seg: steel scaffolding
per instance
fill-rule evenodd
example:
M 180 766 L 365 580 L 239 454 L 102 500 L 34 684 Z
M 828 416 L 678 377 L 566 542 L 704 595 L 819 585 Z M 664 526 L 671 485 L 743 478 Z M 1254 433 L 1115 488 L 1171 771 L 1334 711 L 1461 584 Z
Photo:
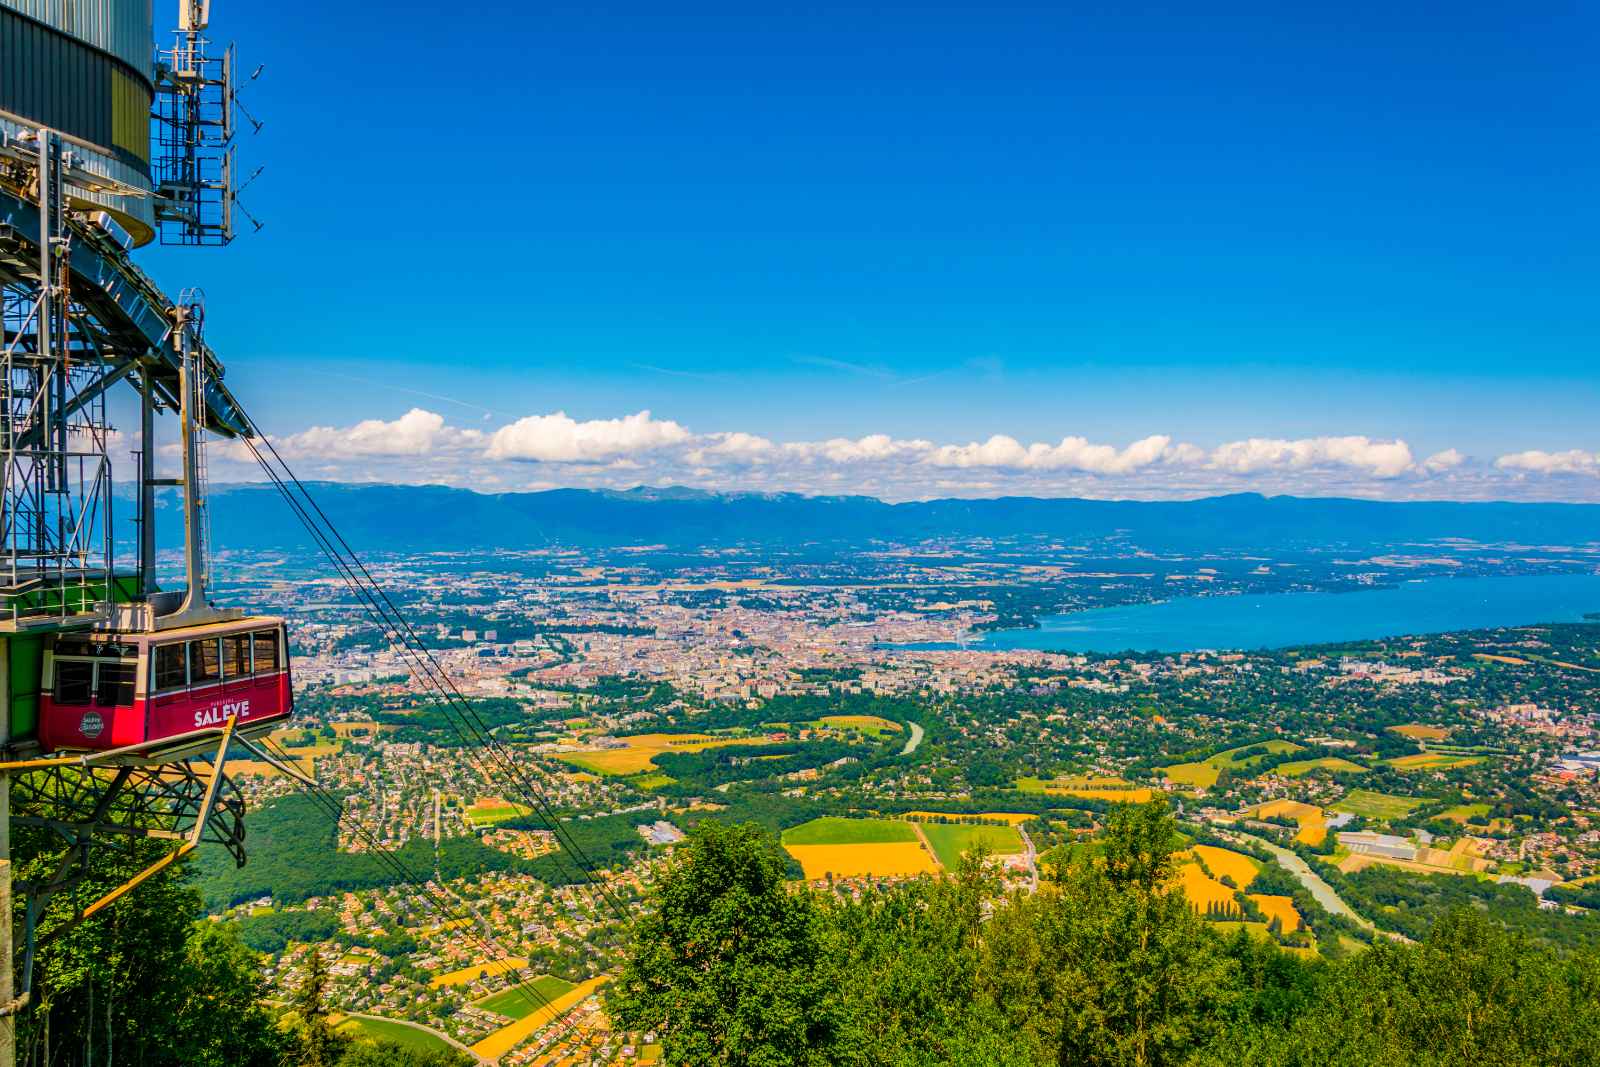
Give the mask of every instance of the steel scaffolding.
M 110 436 L 105 407 L 106 353 L 72 294 L 71 233 L 63 223 L 60 146 L 54 135 L 40 133 L 37 182 L 41 233 L 35 279 L 18 278 L 0 285 L 0 342 L 4 348 L 0 373 L 0 557 L 0 628 L 16 630 L 98 620 L 109 611 L 109 581 L 113 562 Z

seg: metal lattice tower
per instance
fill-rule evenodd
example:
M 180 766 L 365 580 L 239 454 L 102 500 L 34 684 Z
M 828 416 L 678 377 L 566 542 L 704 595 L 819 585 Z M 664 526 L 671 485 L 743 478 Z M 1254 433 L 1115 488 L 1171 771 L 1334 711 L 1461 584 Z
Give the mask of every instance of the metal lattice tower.
M 173 46 L 158 53 L 152 169 L 158 196 L 156 214 L 162 244 L 225 245 L 234 238 L 233 216 L 236 188 L 234 145 L 234 52 L 231 45 L 214 55 L 204 32 L 208 18 L 209 0 L 188 0 L 180 5 L 180 18 Z
M 42 231 L 36 280 L 20 280 L 0 286 L 0 319 L 3 366 L 0 370 L 0 554 L 0 628 L 15 630 L 102 618 L 108 609 L 107 584 L 112 562 L 110 431 L 106 421 L 104 354 L 71 295 L 71 236 L 63 222 L 60 143 L 53 135 L 39 136 L 38 193 Z

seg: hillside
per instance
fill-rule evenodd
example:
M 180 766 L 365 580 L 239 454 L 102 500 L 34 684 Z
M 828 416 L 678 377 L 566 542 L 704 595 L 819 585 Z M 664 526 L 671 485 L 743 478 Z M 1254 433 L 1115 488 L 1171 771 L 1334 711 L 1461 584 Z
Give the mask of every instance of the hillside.
M 353 545 L 376 550 L 417 551 L 480 548 L 754 545 L 786 548 L 949 539 L 1061 539 L 1075 543 L 1118 542 L 1156 552 L 1342 550 L 1458 539 L 1490 543 L 1578 545 L 1594 541 L 1600 528 L 1600 505 L 1535 503 L 1383 502 L 1335 498 L 1266 497 L 1250 494 L 1161 502 L 1037 498 L 949 499 L 892 504 L 861 496 L 809 497 L 793 494 L 708 493 L 680 488 L 609 491 L 567 489 L 525 493 L 487 494 L 447 487 L 315 483 L 313 496 Z M 212 495 L 214 542 L 237 549 L 302 548 L 310 543 L 294 516 L 270 486 L 216 486 Z

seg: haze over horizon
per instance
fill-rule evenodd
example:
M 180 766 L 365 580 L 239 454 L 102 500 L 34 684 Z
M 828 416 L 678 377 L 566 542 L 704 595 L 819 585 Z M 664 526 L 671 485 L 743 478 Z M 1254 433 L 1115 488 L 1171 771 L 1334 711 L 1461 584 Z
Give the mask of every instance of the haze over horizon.
M 1408 499 L 1600 500 L 1595 272 L 1594 13 L 1575 7 L 1458 6 L 1448 18 L 1363 2 L 1331 14 L 1263 7 L 1200 19 L 1132 7 L 1086 12 L 1012 6 L 873 14 L 833 3 L 790 14 L 719 5 L 671 16 L 643 7 L 548 10 L 491 2 L 466 21 L 405 1 L 376 23 L 357 7 L 319 11 L 318 34 L 364 40 L 333 63 L 275 10 L 229 9 L 245 69 L 266 65 L 245 100 L 267 125 L 240 155 L 266 170 L 244 199 L 267 226 L 216 258 L 152 249 L 150 272 L 174 290 L 204 273 L 214 342 L 238 391 L 303 475 L 346 481 L 441 482 L 489 490 L 679 484 L 717 490 L 856 492 L 892 499 L 1017 494 L 1153 498 L 1247 491 Z M 217 448 L 219 479 L 250 477 L 245 455 Z M 305 206 L 331 184 L 354 197 Z M 418 156 L 451 161 L 424 174 Z

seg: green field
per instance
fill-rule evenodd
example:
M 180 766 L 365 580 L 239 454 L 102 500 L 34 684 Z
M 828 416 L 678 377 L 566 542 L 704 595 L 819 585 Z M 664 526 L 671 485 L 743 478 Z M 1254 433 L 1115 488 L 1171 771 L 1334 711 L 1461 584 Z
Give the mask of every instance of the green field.
M 1281 764 L 1273 772 L 1288 777 L 1298 777 L 1320 769 L 1335 773 L 1366 773 L 1367 768 L 1350 760 L 1338 757 L 1326 757 L 1318 759 Z
M 855 731 L 864 735 L 879 738 L 889 734 L 902 732 L 903 728 L 900 723 L 870 715 L 834 715 L 823 717 L 807 725 L 844 731 Z
M 1476 803 L 1459 805 L 1448 809 L 1440 813 L 1439 818 L 1452 820 L 1463 823 L 1474 817 L 1487 816 L 1491 809 L 1491 805 L 1487 803 Z
M 339 1033 L 359 1036 L 373 1041 L 387 1040 L 411 1049 L 430 1052 L 450 1051 L 454 1048 L 441 1038 L 435 1035 L 398 1022 L 383 1020 L 349 1018 L 338 1026 Z
M 955 870 L 963 854 L 980 844 L 996 855 L 1021 853 L 1025 849 L 1020 835 L 1014 827 L 1002 826 L 923 823 L 921 827 L 941 865 L 947 870 Z
M 1237 754 L 1251 748 L 1264 747 L 1272 754 L 1283 754 L 1302 751 L 1303 746 L 1285 740 L 1272 740 L 1255 744 L 1242 746 L 1216 753 L 1202 761 L 1173 765 L 1160 769 L 1170 781 L 1206 789 L 1212 787 L 1223 769 L 1236 770 L 1252 765 L 1263 758 L 1260 754 L 1240 759 Z
M 667 774 L 658 772 L 644 775 L 631 780 L 630 784 L 640 789 L 648 790 L 675 783 L 678 780 Z
M 902 821 L 870 818 L 854 819 L 826 816 L 791 828 L 783 832 L 781 839 L 784 845 L 834 845 L 901 842 L 916 842 L 918 838 L 912 825 Z
M 575 988 L 573 984 L 557 977 L 545 975 L 523 984 L 492 995 L 477 1002 L 475 1006 L 515 1020 L 523 1018 Z
M 1485 757 L 1460 755 L 1431 751 L 1424 753 L 1393 758 L 1386 761 L 1393 768 L 1402 772 L 1425 770 L 1438 770 L 1471 766 L 1484 762 Z
M 1357 789 L 1351 791 L 1333 806 L 1334 810 L 1345 812 L 1372 819 L 1389 820 L 1403 817 L 1418 807 L 1430 802 L 1430 798 L 1404 797 Z

